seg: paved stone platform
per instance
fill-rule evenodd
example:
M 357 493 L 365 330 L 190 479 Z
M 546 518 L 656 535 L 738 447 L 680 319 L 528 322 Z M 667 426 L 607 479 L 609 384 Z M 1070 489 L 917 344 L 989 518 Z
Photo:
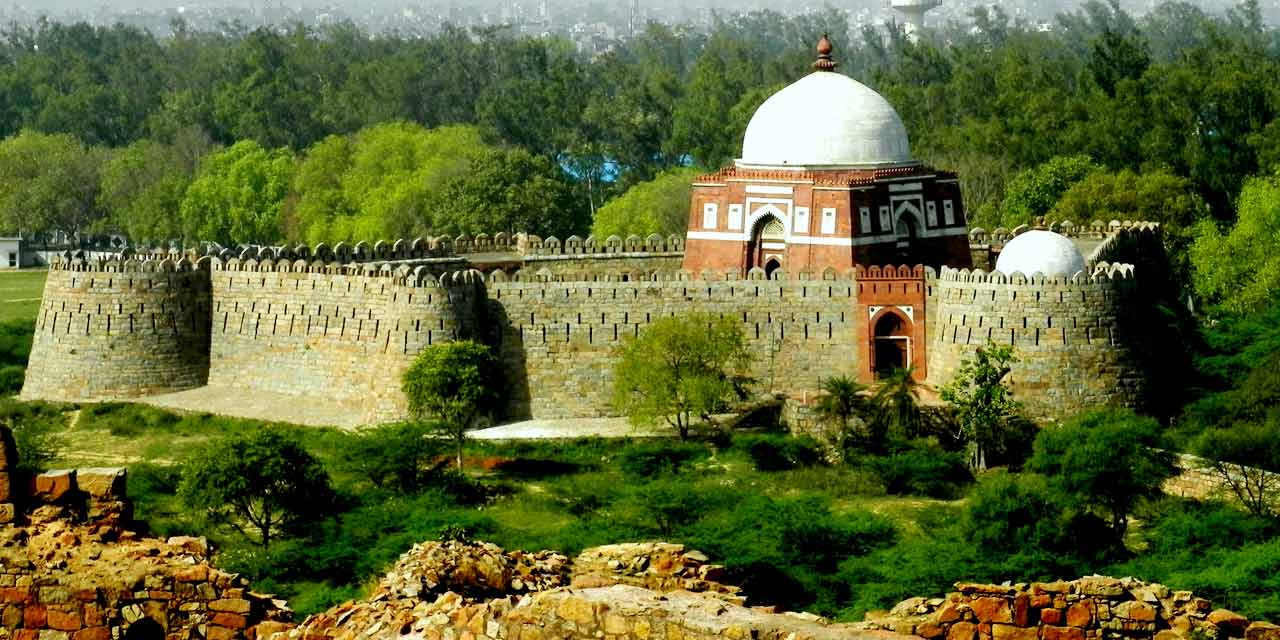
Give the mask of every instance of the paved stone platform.
M 183 391 L 139 398 L 135 402 L 180 411 L 209 413 L 226 416 L 313 426 L 333 426 L 346 429 L 353 429 L 363 425 L 362 410 L 344 403 L 327 398 L 314 396 L 298 396 L 280 393 L 218 386 L 206 386 Z
M 200 412 L 242 418 L 315 426 L 330 426 L 351 430 L 365 425 L 359 409 L 329 398 L 293 395 L 220 386 L 205 386 L 184 391 L 140 398 L 136 402 L 158 407 L 187 412 Z M 472 431 L 469 437 L 486 440 L 529 439 L 561 439 L 583 437 L 623 438 L 630 437 L 650 437 L 671 435 L 674 431 L 660 427 L 646 428 L 633 427 L 626 418 L 577 418 L 544 420 L 531 419 Z
M 658 437 L 674 435 L 674 430 L 660 427 L 635 427 L 625 418 L 577 418 L 575 419 L 527 420 L 488 428 L 470 431 L 469 437 L 482 440 L 535 439 L 561 439 L 587 437 L 614 438 L 643 437 Z

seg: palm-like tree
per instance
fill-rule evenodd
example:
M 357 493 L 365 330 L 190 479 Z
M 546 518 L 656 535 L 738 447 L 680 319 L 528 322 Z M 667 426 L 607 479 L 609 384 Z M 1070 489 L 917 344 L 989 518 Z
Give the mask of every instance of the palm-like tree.
M 850 435 L 851 422 L 854 418 L 867 415 L 869 406 L 866 398 L 863 394 L 867 387 L 846 376 L 835 376 L 822 381 L 821 388 L 825 395 L 819 397 L 814 407 L 815 414 L 824 422 L 835 426 L 837 431 L 837 444 L 842 448 Z
M 905 368 L 895 369 L 882 379 L 871 400 L 873 412 L 873 422 L 878 423 L 875 430 L 882 436 L 891 431 L 903 437 L 915 437 L 925 430 L 926 417 L 919 404 L 919 383 L 913 378 L 913 368 L 909 366 Z

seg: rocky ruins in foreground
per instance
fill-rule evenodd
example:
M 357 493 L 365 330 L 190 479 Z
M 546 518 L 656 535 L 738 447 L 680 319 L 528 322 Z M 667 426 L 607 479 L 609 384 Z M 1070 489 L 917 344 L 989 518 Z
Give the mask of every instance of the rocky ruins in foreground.
M 1120 639 L 1147 640 L 1215 639 L 1280 640 L 1280 626 L 1248 620 L 1189 593 L 1135 580 L 1092 576 L 1069 582 L 993 585 L 960 583 L 947 598 L 914 598 L 864 622 L 838 624 L 810 615 L 757 606 L 737 587 L 725 583 L 725 570 L 700 552 L 663 542 L 619 544 L 588 549 L 573 559 L 551 551 L 507 551 L 486 542 L 422 542 L 405 553 L 366 600 L 345 603 L 295 625 L 285 601 L 252 591 L 244 579 L 211 566 L 208 545 L 202 538 L 155 539 L 138 534 L 132 526 L 123 469 L 61 470 L 27 478 L 18 473 L 12 435 L 0 426 L 0 640 L 600 640 L 736 640 L 740 639 L 815 640 L 1068 640 Z

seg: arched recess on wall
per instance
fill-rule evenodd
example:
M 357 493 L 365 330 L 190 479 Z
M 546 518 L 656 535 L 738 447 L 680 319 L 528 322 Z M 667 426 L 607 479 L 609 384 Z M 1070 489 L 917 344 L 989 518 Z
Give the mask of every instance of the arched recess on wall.
M 781 219 L 773 215 L 768 215 L 757 220 L 751 230 L 751 237 L 747 247 L 747 254 L 745 262 L 745 271 L 757 267 L 765 268 L 767 275 L 784 266 L 786 247 L 786 227 Z
M 925 225 L 923 215 L 916 203 L 910 200 L 905 200 L 898 203 L 894 211 L 896 246 L 900 249 L 908 249 L 911 244 L 925 229 Z
M 911 365 L 914 346 L 912 343 L 913 323 L 901 310 L 893 307 L 886 307 L 878 312 L 871 320 L 872 333 L 871 340 L 872 369 L 876 378 L 883 378 L 895 370 L 906 368 Z

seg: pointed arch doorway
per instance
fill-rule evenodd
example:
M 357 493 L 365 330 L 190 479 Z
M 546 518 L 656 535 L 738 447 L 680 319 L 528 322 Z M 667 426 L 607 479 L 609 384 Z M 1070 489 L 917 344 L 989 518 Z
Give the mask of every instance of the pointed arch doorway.
M 885 309 L 874 319 L 872 345 L 874 378 L 880 379 L 890 374 L 895 370 L 908 367 L 912 361 L 912 335 L 913 329 L 910 320 L 895 309 Z
M 786 233 L 784 224 L 779 218 L 773 215 L 766 215 L 756 222 L 752 229 L 751 239 L 747 247 L 747 258 L 745 262 L 747 270 L 759 267 L 764 269 L 767 275 L 771 275 L 775 271 L 783 266 L 786 249 Z

